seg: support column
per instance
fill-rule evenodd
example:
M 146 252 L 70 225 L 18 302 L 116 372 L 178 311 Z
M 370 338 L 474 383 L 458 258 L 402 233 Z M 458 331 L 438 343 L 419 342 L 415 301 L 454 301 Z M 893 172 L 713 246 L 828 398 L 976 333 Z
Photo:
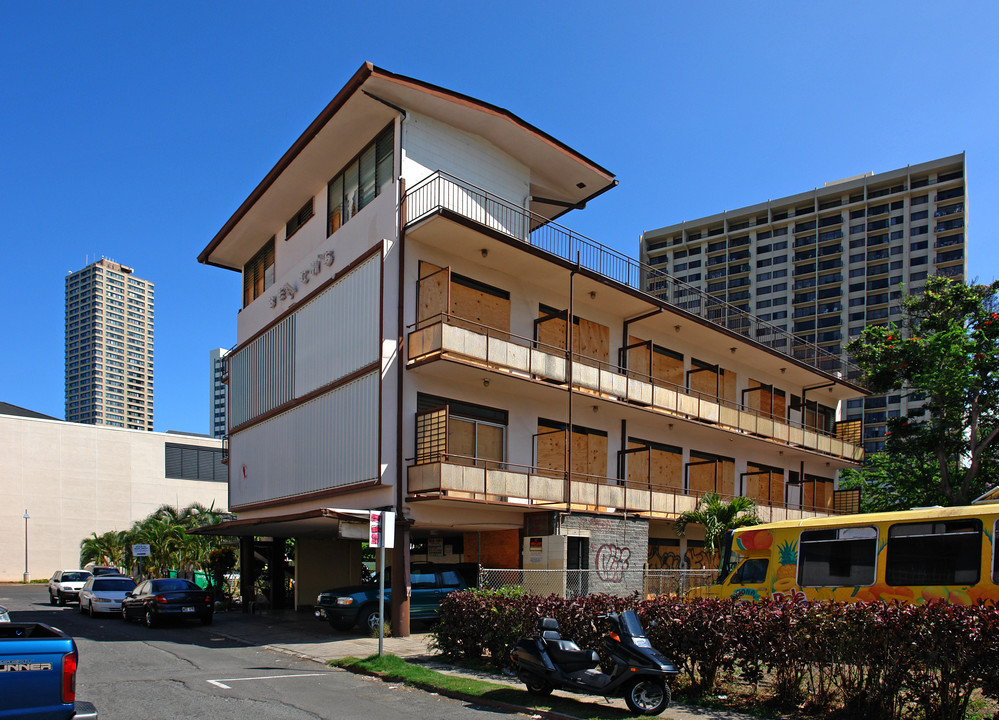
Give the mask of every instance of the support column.
M 406 637 L 410 636 L 410 600 L 411 590 L 410 567 L 410 534 L 409 523 L 402 518 L 401 514 L 397 514 L 395 545 L 392 552 L 391 579 L 391 627 L 393 636 Z
M 250 610 L 250 604 L 254 599 L 253 589 L 255 580 L 254 565 L 254 537 L 239 537 L 239 553 L 240 575 L 239 587 L 241 599 L 241 611 L 247 614 Z
M 284 609 L 286 605 L 285 578 L 286 571 L 285 550 L 285 538 L 273 537 L 268 550 L 268 567 L 270 594 L 268 598 L 269 606 L 275 610 Z

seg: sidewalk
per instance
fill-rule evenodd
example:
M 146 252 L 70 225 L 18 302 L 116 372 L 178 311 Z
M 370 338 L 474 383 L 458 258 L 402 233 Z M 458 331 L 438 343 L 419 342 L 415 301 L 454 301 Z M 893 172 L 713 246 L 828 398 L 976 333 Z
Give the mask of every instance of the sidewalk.
M 270 614 L 252 615 L 237 612 L 216 614 L 213 626 L 203 627 L 203 631 L 250 645 L 269 649 L 322 663 L 349 656 L 364 658 L 378 653 L 378 639 L 332 630 L 328 624 L 315 618 L 310 612 L 278 611 Z M 383 640 L 383 651 L 441 672 L 523 688 L 516 679 L 454 668 L 440 660 L 428 649 L 429 633 L 416 632 L 405 638 L 388 637 Z M 660 717 L 664 720 L 753 720 L 750 716 L 737 713 L 676 704 L 672 704 Z M 559 694 L 592 704 L 626 711 L 624 700 L 580 695 L 556 690 Z

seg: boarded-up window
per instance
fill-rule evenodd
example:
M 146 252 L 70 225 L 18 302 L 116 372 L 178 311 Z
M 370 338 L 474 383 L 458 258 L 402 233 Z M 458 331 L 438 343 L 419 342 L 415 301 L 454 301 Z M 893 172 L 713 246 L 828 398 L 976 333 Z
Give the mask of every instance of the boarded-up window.
M 607 432 L 573 425 L 571 468 L 573 479 L 583 480 L 607 477 Z M 539 419 L 537 439 L 537 455 L 536 464 L 539 469 L 548 469 L 560 474 L 565 472 L 565 454 L 566 424 L 555 421 Z
M 627 349 L 627 365 L 629 373 L 632 377 L 649 378 L 674 386 L 683 386 L 684 363 L 683 355 L 632 335 L 629 340 L 629 345 Z
M 605 363 L 609 362 L 610 333 L 608 327 L 576 316 L 573 321 L 572 346 L 573 354 L 584 363 L 587 358 Z M 549 350 L 566 350 L 566 325 L 567 311 L 540 305 L 539 318 L 535 322 L 535 338 L 544 350 L 546 345 Z
M 830 509 L 832 506 L 833 490 L 834 484 L 832 479 L 814 475 L 806 474 L 802 486 L 802 506 L 807 509 Z
M 450 314 L 455 318 L 471 321 L 465 325 L 472 330 L 494 335 L 499 331 L 506 335 L 510 329 L 510 297 L 509 292 L 451 272 L 450 297 Z M 459 326 L 464 324 L 456 321 Z
M 699 495 L 708 492 L 715 492 L 725 497 L 730 497 L 734 495 L 734 473 L 735 465 L 733 459 L 708 453 L 691 451 L 687 469 L 687 488 L 689 493 Z
M 630 485 L 649 488 L 654 490 L 683 492 L 683 475 L 682 448 L 634 438 L 630 438 L 626 455 L 627 480 Z
M 736 401 L 736 384 L 737 376 L 733 371 L 724 369 L 717 365 L 711 365 L 702 361 L 691 359 L 691 368 L 687 373 L 687 387 L 693 392 L 734 402 Z
M 782 421 L 786 416 L 786 395 L 784 391 L 750 378 L 746 381 L 748 386 L 742 393 L 742 404 L 749 409 Z
M 743 484 L 743 494 L 760 504 L 770 505 L 783 503 L 784 495 L 784 473 L 781 469 L 754 463 L 748 463 L 746 473 L 742 476 Z
M 418 326 L 438 322 L 445 313 L 449 315 L 449 322 L 467 329 L 496 336 L 509 334 L 510 325 L 510 297 L 509 292 L 453 272 L 448 268 L 442 268 L 421 260 L 419 267 L 419 273 L 417 306 L 418 310 Z

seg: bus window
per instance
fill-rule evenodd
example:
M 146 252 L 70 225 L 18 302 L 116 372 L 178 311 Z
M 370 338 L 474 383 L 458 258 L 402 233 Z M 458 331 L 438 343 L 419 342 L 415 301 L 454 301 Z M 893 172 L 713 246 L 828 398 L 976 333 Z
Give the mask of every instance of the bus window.
M 982 524 L 979 519 L 960 519 L 898 524 L 889 527 L 885 579 L 889 586 L 975 585 L 980 577 Z
M 800 536 L 798 581 L 799 587 L 842 587 L 872 585 L 875 580 L 875 563 L 877 552 L 877 530 L 873 527 L 844 528 L 802 531 Z
M 992 574 L 993 578 L 993 583 L 999 584 L 999 551 L 997 551 L 997 542 L 995 533 L 999 528 L 999 518 L 995 522 L 992 538 L 993 558 L 993 570 Z
M 768 559 L 748 559 L 737 570 L 732 577 L 731 584 L 759 584 L 765 581 L 767 573 L 769 561 Z

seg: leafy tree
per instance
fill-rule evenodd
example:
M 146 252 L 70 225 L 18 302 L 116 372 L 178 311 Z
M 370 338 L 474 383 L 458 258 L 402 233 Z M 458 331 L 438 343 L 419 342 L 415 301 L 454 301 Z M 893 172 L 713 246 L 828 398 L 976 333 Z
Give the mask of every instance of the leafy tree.
M 684 536 L 688 525 L 692 524 L 704 526 L 705 550 L 710 553 L 717 553 L 726 532 L 738 528 L 759 524 L 761 522 L 755 511 L 755 502 L 749 497 L 735 497 L 729 501 L 724 501 L 716 492 L 709 492 L 702 497 L 695 509 L 681 513 L 675 521 L 675 530 L 679 536 Z
M 126 566 L 129 544 L 129 533 L 125 531 L 108 531 L 99 535 L 92 531 L 90 537 L 85 538 L 81 541 L 80 560 L 81 567 L 92 562 L 99 565 L 105 565 L 113 567 L 122 568 Z
M 935 458 L 929 455 L 913 456 L 882 452 L 868 455 L 862 468 L 841 470 L 839 485 L 841 489 L 862 489 L 860 512 L 874 512 L 891 511 L 947 504 L 947 499 L 941 491 Z
M 866 327 L 862 336 L 846 347 L 864 371 L 869 388 L 878 394 L 895 390 L 925 398 L 924 407 L 889 421 L 885 452 L 894 459 L 887 464 L 896 467 L 913 463 L 922 473 L 918 479 L 933 485 L 946 505 L 967 504 L 985 489 L 985 478 L 993 476 L 999 467 L 997 452 L 999 433 L 999 281 L 986 285 L 968 285 L 942 277 L 929 277 L 922 295 L 909 295 L 902 300 L 903 314 L 900 324 Z M 899 476 L 890 481 L 905 484 L 907 479 Z

